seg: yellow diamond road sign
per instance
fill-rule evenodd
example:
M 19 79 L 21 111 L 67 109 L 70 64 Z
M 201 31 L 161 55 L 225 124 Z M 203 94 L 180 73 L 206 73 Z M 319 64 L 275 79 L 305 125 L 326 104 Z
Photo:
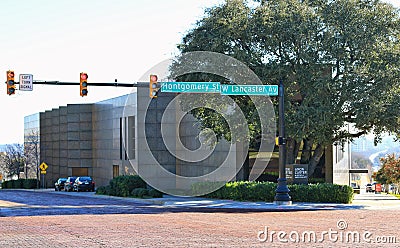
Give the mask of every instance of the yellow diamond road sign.
M 39 167 L 42 171 L 45 171 L 48 167 L 48 165 L 44 162 L 42 162 Z

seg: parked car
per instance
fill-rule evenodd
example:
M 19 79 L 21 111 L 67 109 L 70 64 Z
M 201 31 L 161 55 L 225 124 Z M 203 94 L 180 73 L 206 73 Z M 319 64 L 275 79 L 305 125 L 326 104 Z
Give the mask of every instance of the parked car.
M 73 190 L 78 192 L 81 191 L 92 191 L 92 193 L 95 189 L 95 183 L 91 177 L 89 176 L 84 176 L 80 177 L 77 177 L 73 185 Z
M 67 191 L 72 191 L 73 189 L 73 185 L 77 177 L 68 177 L 65 183 L 64 190 Z
M 374 190 L 372 184 L 370 184 L 370 183 L 366 185 L 366 192 L 374 192 Z
M 351 186 L 353 189 L 354 193 L 355 193 L 359 194 L 360 192 L 360 187 L 357 183 L 353 182 L 352 181 Z
M 64 189 L 65 182 L 67 181 L 67 178 L 59 178 L 55 183 L 55 191 L 60 191 Z

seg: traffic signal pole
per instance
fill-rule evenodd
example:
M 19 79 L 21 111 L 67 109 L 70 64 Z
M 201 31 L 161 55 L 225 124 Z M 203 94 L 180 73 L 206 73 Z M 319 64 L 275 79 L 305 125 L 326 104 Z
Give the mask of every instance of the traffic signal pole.
M 279 98 L 279 136 L 278 140 L 279 146 L 279 174 L 278 183 L 274 200 L 274 203 L 278 205 L 291 205 L 291 198 L 289 195 L 290 190 L 288 189 L 286 175 L 286 144 L 285 131 L 284 108 L 284 87 L 283 82 L 284 81 L 280 80 L 279 85 L 279 94 L 278 92 Z
M 149 87 L 149 83 L 147 82 L 126 83 L 120 83 L 116 82 L 110 83 L 106 82 L 102 83 L 95 83 L 91 82 L 93 83 L 87 83 L 88 86 L 106 86 L 125 87 Z M 52 81 L 34 81 L 33 84 L 53 85 L 80 85 L 80 82 L 70 82 Z M 14 84 L 19 84 L 19 82 L 14 82 Z

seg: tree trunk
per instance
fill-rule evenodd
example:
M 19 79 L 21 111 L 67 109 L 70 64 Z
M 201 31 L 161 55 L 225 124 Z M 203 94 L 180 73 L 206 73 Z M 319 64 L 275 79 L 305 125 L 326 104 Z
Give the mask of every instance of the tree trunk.
M 303 139 L 303 147 L 300 162 L 302 164 L 308 164 L 310 160 L 311 156 L 312 148 L 312 142 L 308 139 Z
M 324 147 L 320 144 L 318 144 L 313 154 L 312 159 L 311 157 L 308 167 L 309 169 L 308 174 L 310 178 L 313 174 L 320 160 L 324 153 Z

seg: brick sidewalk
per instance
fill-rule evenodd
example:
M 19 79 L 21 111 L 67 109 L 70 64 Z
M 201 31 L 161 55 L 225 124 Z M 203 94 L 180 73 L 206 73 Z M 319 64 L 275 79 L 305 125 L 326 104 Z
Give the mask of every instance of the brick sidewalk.
M 348 226 L 343 232 L 372 232 L 374 236 L 397 236 L 397 242 L 400 242 L 400 225 L 398 219 L 400 211 L 358 210 L 344 210 L 330 211 L 269 212 L 261 213 L 175 213 L 151 214 L 111 215 L 41 216 L 29 217 L 6 217 L 0 218 L 0 247 L 133 247 L 399 247 L 399 244 L 381 244 L 334 242 L 329 242 L 329 238 L 325 237 L 326 241 L 319 243 L 292 243 L 286 244 L 278 242 L 276 233 L 273 242 L 260 242 L 257 238 L 257 233 L 268 227 L 269 233 L 283 231 L 287 233 L 312 231 L 318 234 L 328 230 L 340 231 L 337 226 L 338 221 L 345 220 Z

